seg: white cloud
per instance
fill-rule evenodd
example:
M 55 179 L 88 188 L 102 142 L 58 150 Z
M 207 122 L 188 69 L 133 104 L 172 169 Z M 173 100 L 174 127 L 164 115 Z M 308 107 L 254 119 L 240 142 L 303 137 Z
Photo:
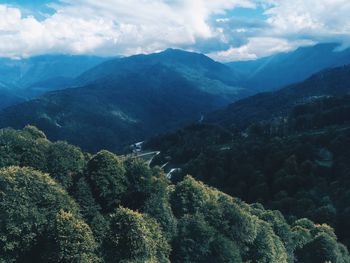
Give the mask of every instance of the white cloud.
M 213 58 L 226 61 L 235 60 L 247 60 L 269 55 L 278 52 L 290 51 L 300 46 L 308 45 L 321 42 L 337 42 L 342 44 L 343 48 L 350 46 L 350 21 L 349 17 L 350 11 L 350 1 L 346 0 L 257 0 L 265 9 L 266 21 L 265 19 L 266 26 L 252 32 L 250 27 L 245 35 L 247 42 L 239 47 L 231 47 L 224 51 L 221 51 L 210 54 Z
M 274 33 L 288 36 L 299 35 L 315 39 L 333 39 L 336 41 L 349 42 L 350 36 L 350 22 L 349 18 L 350 10 L 350 2 L 347 0 L 310 0 L 306 1 L 300 0 L 287 1 L 279 0 L 275 0 L 272 8 L 267 11 L 267 14 L 271 16 L 267 21 L 274 27 Z
M 40 22 L 33 17 L 23 17 L 19 9 L 0 4 L 0 56 L 15 57 L 28 56 L 43 53 L 57 52 L 78 54 L 83 53 L 105 55 L 114 55 L 118 54 L 127 55 L 142 52 L 151 52 L 170 47 L 177 47 L 194 45 L 198 39 L 208 39 L 216 37 L 217 31 L 207 22 L 212 14 L 222 14 L 227 10 L 238 6 L 251 7 L 255 5 L 249 0 L 217 0 L 213 1 L 201 0 L 127 0 L 63 0 L 59 3 L 50 5 L 57 11 Z
M 286 52 L 296 49 L 297 47 L 315 44 L 313 41 L 304 41 L 300 40 L 294 41 L 289 41 L 285 39 L 281 38 L 267 37 L 250 37 L 248 43 L 244 45 L 237 48 L 233 47 L 227 50 L 213 53 L 207 54 L 214 59 L 225 62 L 233 61 L 252 60 L 256 59 L 260 57 L 271 55 L 275 53 Z
M 148 53 L 158 51 L 170 47 L 185 48 L 209 53 L 212 57 L 224 61 L 253 59 L 279 52 L 288 51 L 303 45 L 320 42 L 341 42 L 345 48 L 350 45 L 350 20 L 347 16 L 350 12 L 350 2 L 346 0 L 126 0 L 59 0 L 59 2 L 49 6 L 56 11 L 51 15 L 46 14 L 45 19 L 39 20 L 31 16 L 26 16 L 17 8 L 6 5 L 0 5 L 0 56 L 13 57 L 22 57 L 48 53 L 90 54 L 105 55 L 128 55 L 138 53 Z M 239 17 L 232 17 L 227 12 L 237 7 L 253 8 L 263 8 L 265 16 L 255 18 Z

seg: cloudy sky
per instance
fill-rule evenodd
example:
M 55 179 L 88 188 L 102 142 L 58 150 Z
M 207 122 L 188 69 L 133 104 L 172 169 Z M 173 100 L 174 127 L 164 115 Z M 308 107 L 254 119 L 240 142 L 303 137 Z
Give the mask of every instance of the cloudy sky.
M 350 46 L 350 0 L 345 0 L 0 0 L 0 57 L 19 58 L 42 54 L 58 53 L 71 54 L 88 54 L 108 56 L 156 52 L 171 47 L 201 52 L 221 61 L 228 61 L 254 59 L 275 53 L 292 50 L 298 47 L 325 42 L 340 42 L 344 48 Z

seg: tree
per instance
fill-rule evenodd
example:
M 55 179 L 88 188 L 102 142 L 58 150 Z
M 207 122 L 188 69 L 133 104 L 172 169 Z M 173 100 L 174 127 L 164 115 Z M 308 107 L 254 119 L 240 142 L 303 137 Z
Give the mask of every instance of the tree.
M 224 235 L 240 243 L 249 244 L 253 243 L 257 235 L 258 223 L 258 218 L 245 209 L 243 209 L 230 197 L 222 194 L 218 199 L 217 206 L 213 210 L 213 215 L 209 211 L 208 215 L 211 215 L 210 222 Z
M 72 213 L 61 210 L 57 215 L 54 225 L 50 230 L 48 243 L 46 248 L 45 257 L 46 262 L 56 262 L 69 263 L 73 262 L 86 263 L 97 263 L 101 261 L 96 255 L 97 246 L 92 232 L 89 226 L 81 220 L 77 219 Z
M 178 233 L 173 243 L 172 262 L 204 262 L 211 263 L 209 262 L 226 263 L 241 263 L 242 261 L 238 246 L 232 241 L 220 234 L 206 222 L 202 215 L 197 214 L 195 215 L 185 215 L 179 220 L 178 229 Z
M 177 226 L 177 221 L 173 213 L 167 196 L 159 196 L 159 194 L 154 194 L 147 200 L 144 207 L 143 208 L 143 212 L 146 213 L 152 217 L 155 218 L 162 228 L 168 240 L 171 241 L 175 234 L 176 234 Z
M 79 216 L 79 208 L 72 198 L 62 189 L 62 187 L 46 174 L 36 171 L 31 168 L 8 167 L 0 170 L 0 201 L 1 199 L 0 212 L 1 217 L 0 224 L 0 261 L 11 262 L 15 262 L 18 258 L 18 262 L 22 262 L 22 258 L 26 259 L 30 258 L 35 262 L 46 262 L 43 254 L 42 240 L 49 236 L 52 225 L 56 220 L 57 213 L 62 210 L 69 212 L 73 215 Z
M 90 159 L 87 165 L 87 175 L 88 181 L 92 188 L 93 193 L 99 204 L 100 204 L 104 211 L 111 211 L 117 207 L 121 203 L 122 195 L 126 192 L 128 185 L 128 181 L 125 173 L 125 169 L 122 162 L 113 153 L 106 151 L 101 151 Z
M 146 201 L 152 194 L 158 190 L 163 190 L 159 188 L 158 189 L 154 189 L 157 183 L 154 179 L 156 174 L 153 173 L 153 170 L 150 169 L 143 160 L 136 158 L 132 158 L 125 160 L 124 164 L 126 172 L 126 176 L 128 179 L 129 185 L 128 192 L 124 199 L 123 205 L 136 210 L 140 209 L 144 205 Z
M 174 192 L 171 195 L 171 202 L 172 208 L 176 217 L 179 218 L 186 214 L 194 214 L 197 212 L 203 211 L 205 204 L 209 203 L 210 197 L 210 193 L 203 184 L 195 180 L 190 176 L 186 176 L 184 180 L 176 185 Z
M 107 262 L 161 262 L 169 262 L 170 247 L 167 242 L 162 232 L 160 227 L 156 221 L 145 215 L 133 211 L 129 209 L 120 207 L 116 211 L 116 212 L 110 215 L 110 229 L 107 235 L 104 246 Z
M 47 167 L 47 152 L 50 142 L 41 136 L 34 136 L 31 132 L 25 131 L 18 131 L 11 129 L 2 129 L 0 132 L 0 167 L 5 167 L 13 165 L 24 166 L 28 166 L 33 167 L 42 171 L 46 171 Z
M 288 263 L 288 257 L 287 252 L 282 242 L 279 237 L 275 234 L 270 226 L 266 222 L 258 222 L 258 229 L 257 236 L 253 244 L 250 248 L 249 253 L 249 259 L 252 259 L 253 262 L 262 263 Z
M 339 262 L 339 253 L 336 240 L 335 240 L 325 233 L 321 233 L 315 237 L 312 241 L 307 244 L 299 251 L 298 256 L 299 261 L 307 263 L 330 262 Z
M 34 139 L 47 139 L 47 138 L 44 132 L 40 130 L 36 127 L 31 125 L 26 125 L 23 129 L 23 131 L 29 133 L 32 137 Z
M 173 244 L 172 262 L 184 263 L 195 262 L 207 262 L 206 260 L 211 253 L 211 243 L 214 241 L 216 232 L 214 228 L 213 228 L 204 220 L 203 216 L 197 215 L 186 215 L 180 219 L 178 223 L 178 233 Z
M 85 158 L 83 154 L 80 149 L 65 142 L 57 142 L 50 145 L 48 153 L 48 171 L 54 179 L 61 183 L 64 188 L 68 190 L 72 187 L 75 176 L 82 172 L 85 165 Z

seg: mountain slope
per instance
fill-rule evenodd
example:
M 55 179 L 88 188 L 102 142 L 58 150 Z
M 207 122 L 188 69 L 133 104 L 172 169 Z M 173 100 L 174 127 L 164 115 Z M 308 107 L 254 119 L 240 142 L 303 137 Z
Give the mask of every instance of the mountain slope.
M 63 142 L 51 143 L 42 132 L 31 125 L 19 131 L 8 129 L 0 130 L 0 193 L 4 197 L 0 207 L 1 221 L 0 236 L 7 237 L 0 240 L 0 261 L 8 263 L 23 262 L 168 262 L 180 263 L 191 262 L 241 263 L 246 262 L 288 263 L 299 262 L 308 263 L 331 262 L 348 263 L 350 259 L 348 251 L 343 244 L 339 243 L 333 229 L 327 225 L 316 224 L 306 218 L 287 222 L 280 212 L 267 210 L 260 204 L 248 204 L 204 184 L 188 176 L 176 184 L 171 184 L 159 168 L 149 168 L 143 161 L 133 158 L 120 158 L 112 153 L 104 150 L 93 156 L 83 152 L 78 148 Z
M 350 93 L 350 65 L 326 70 L 314 75 L 305 81 L 300 83 L 289 86 L 278 91 L 267 93 L 263 93 L 241 100 L 230 105 L 224 109 L 210 114 L 206 117 L 206 121 L 212 122 L 226 126 L 234 125 L 238 127 L 246 127 L 251 123 L 259 121 L 271 120 L 273 118 L 285 116 L 292 107 L 298 104 L 314 99 L 315 97 L 326 96 L 340 96 Z
M 177 72 L 204 91 L 215 95 L 219 95 L 229 101 L 235 100 L 246 95 L 249 91 L 241 88 L 238 84 L 241 76 L 227 66 L 220 63 L 216 62 L 202 54 L 173 49 L 167 49 L 165 51 L 148 55 L 137 55 L 129 57 L 107 61 L 91 69 L 84 73 L 77 79 L 77 83 L 81 85 L 93 82 L 102 78 L 107 78 L 128 72 L 137 72 L 141 70 L 146 66 L 150 66 L 159 64 L 164 65 Z
M 231 195 L 237 196 L 248 202 L 259 202 L 269 209 L 278 210 L 291 221 L 297 218 L 308 218 L 320 224 L 327 223 L 334 227 L 341 241 L 350 247 L 350 238 L 349 225 L 350 219 L 349 178 L 350 164 L 350 95 L 340 98 L 332 97 L 319 99 L 296 106 L 283 122 L 266 122 L 262 125 L 257 123 L 246 130 L 235 130 L 235 132 L 211 125 L 194 125 L 167 135 L 157 137 L 146 142 L 144 146 L 161 152 L 153 161 L 153 165 L 161 166 L 166 163 L 168 168 L 182 168 L 178 172 L 172 174 L 171 178 L 174 183 L 188 174 Z
M 48 55 L 41 56 L 18 60 L 5 58 L 0 58 L 0 109 L 17 104 L 31 98 L 36 97 L 53 90 L 66 88 L 71 86 L 74 82 L 72 81 L 80 74 L 94 66 L 106 60 L 105 58 L 82 56 Z
M 214 110 L 226 103 L 222 97 L 206 93 L 171 68 L 159 64 L 145 67 L 138 72 L 120 74 L 101 79 L 84 87 L 57 91 L 45 95 L 37 99 L 5 109 L 0 114 L 0 127 L 22 127 L 27 124 L 34 124 L 45 131 L 51 139 L 67 140 L 91 151 L 95 151 L 102 148 L 116 151 L 128 144 L 143 139 L 147 136 L 181 126 L 187 122 L 199 119 L 201 114 Z
M 179 50 L 169 49 L 163 52 L 149 55 L 139 55 L 107 61 L 87 71 L 72 82 L 63 78 L 59 80 L 79 88 L 57 91 L 47 94 L 35 100 L 4 110 L 0 115 L 0 127 L 10 126 L 20 128 L 29 123 L 34 124 L 45 131 L 51 139 L 65 139 L 86 149 L 94 151 L 103 148 L 116 151 L 121 149 L 124 145 L 143 139 L 150 135 L 179 127 L 186 123 L 199 120 L 202 114 L 215 110 L 242 96 L 246 96 L 248 92 L 237 87 L 238 76 L 232 69 L 203 55 Z M 31 92 L 39 92 L 52 80 L 48 80 L 30 86 Z
M 242 84 L 244 87 L 258 91 L 269 91 L 294 83 L 299 82 L 304 80 L 313 74 L 318 72 L 324 69 L 350 64 L 350 49 L 346 49 L 341 51 L 335 51 L 339 45 L 330 43 L 328 44 L 319 44 L 315 46 L 300 48 L 292 52 L 286 53 L 282 53 L 253 61 L 237 62 L 228 63 L 228 65 L 236 71 L 241 73 L 244 77 Z
M 17 60 L 2 58 L 0 58 L 0 71 L 1 81 L 20 87 L 25 87 L 33 84 L 37 82 L 42 81 L 56 77 L 60 77 L 75 78 L 87 70 L 106 60 L 106 58 L 87 56 L 52 55 L 44 55 L 42 56 L 33 57 L 26 59 Z
M 4 89 L 0 88 L 0 110 L 9 106 L 17 104 L 24 101 L 24 99 L 20 97 L 17 96 L 6 89 Z

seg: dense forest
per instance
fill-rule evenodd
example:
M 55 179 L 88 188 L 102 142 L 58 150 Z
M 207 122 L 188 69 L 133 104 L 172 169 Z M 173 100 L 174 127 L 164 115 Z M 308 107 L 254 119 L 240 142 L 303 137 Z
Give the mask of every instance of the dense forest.
M 94 155 L 82 152 L 79 148 L 64 142 L 50 142 L 43 132 L 32 126 L 27 126 L 22 130 L 4 129 L 0 130 L 0 219 L 0 262 L 184 262 L 267 262 L 271 263 L 294 262 L 340 262 L 350 262 L 350 258 L 346 247 L 338 242 L 333 229 L 325 224 L 316 224 L 306 218 L 287 221 L 279 211 L 266 210 L 260 203 L 250 205 L 204 184 L 188 175 L 174 184 L 170 183 L 159 168 L 149 168 L 142 160 L 123 157 L 119 157 L 108 151 L 101 151 Z
M 291 222 L 300 218 L 306 217 L 318 223 L 326 223 L 334 227 L 340 240 L 349 246 L 350 242 L 350 178 L 350 166 L 349 162 L 350 154 L 350 96 L 337 98 L 333 97 L 321 98 L 295 106 L 288 117 L 254 123 L 242 131 L 233 127 L 229 129 L 209 124 L 199 124 L 193 125 L 174 133 L 156 137 L 148 141 L 145 146 L 160 150 L 161 154 L 154 160 L 153 164 L 160 164 L 167 163 L 171 167 L 179 167 L 183 170 L 172 175 L 172 182 L 178 182 L 187 174 L 191 174 L 195 178 L 219 189 L 230 195 L 239 197 L 248 202 L 259 202 L 269 209 L 277 209 Z

